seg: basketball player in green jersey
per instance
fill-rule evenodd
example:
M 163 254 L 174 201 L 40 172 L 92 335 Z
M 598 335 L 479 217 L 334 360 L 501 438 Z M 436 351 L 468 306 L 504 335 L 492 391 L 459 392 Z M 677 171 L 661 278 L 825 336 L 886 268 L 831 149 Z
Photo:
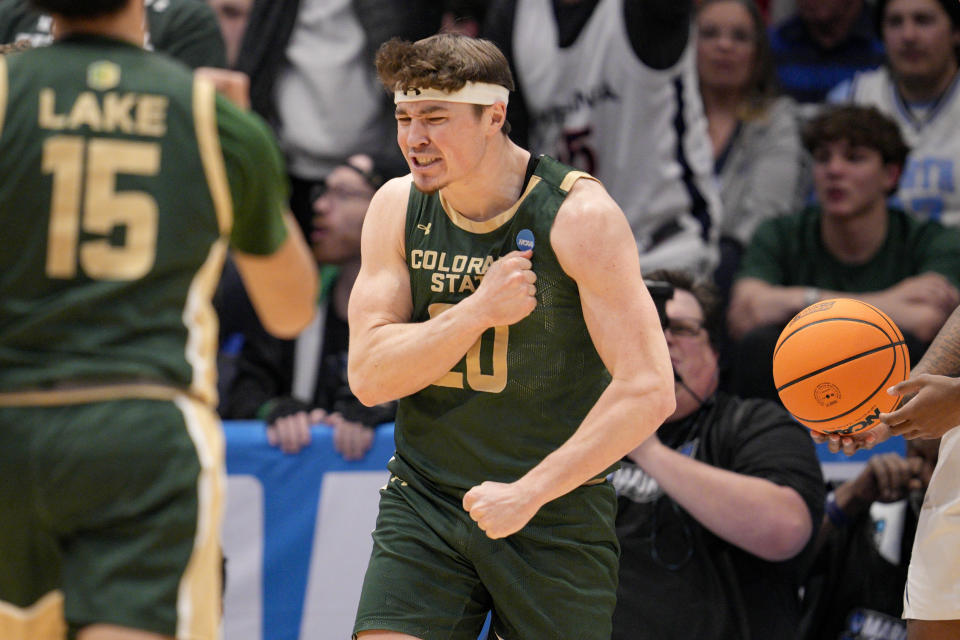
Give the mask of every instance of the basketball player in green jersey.
M 35 5 L 53 15 L 56 43 L 0 58 L 0 368 L 0 639 L 47 640 L 69 637 L 82 640 L 213 639 L 219 627 L 221 562 L 218 544 L 224 485 L 224 442 L 215 412 L 216 317 L 210 302 L 228 244 L 234 248 L 238 266 L 267 330 L 290 337 L 311 320 L 317 289 L 313 261 L 293 219 L 285 210 L 285 178 L 278 150 L 264 123 L 215 94 L 214 86 L 177 63 L 143 50 L 144 0 L 42 0 Z
M 376 64 L 382 82 L 395 96 L 398 140 L 412 173 L 383 185 L 371 202 L 362 233 L 362 266 L 350 300 L 349 378 L 357 398 L 370 405 L 399 398 L 392 477 L 381 493 L 380 511 L 355 626 L 361 639 L 475 640 L 490 610 L 493 632 L 503 640 L 609 639 L 617 578 L 618 548 L 614 531 L 615 495 L 605 476 L 624 455 L 654 431 L 674 409 L 671 364 L 655 306 L 642 280 L 636 246 L 624 215 L 597 181 L 543 156 L 536 158 L 510 141 L 504 129 L 508 91 L 514 86 L 506 60 L 492 42 L 441 34 L 413 43 L 395 40 L 381 47 Z

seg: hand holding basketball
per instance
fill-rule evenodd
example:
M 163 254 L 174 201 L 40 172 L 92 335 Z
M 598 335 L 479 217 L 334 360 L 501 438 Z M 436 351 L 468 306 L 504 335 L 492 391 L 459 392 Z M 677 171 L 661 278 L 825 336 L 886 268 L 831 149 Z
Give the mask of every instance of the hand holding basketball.
M 948 431 L 960 424 L 960 379 L 938 375 L 923 374 L 898 384 L 895 390 L 904 395 L 913 396 L 906 404 L 897 410 L 882 416 L 884 422 L 890 426 L 891 433 L 910 439 L 918 438 L 933 439 L 941 437 Z
M 900 397 L 888 394 L 886 390 L 909 376 L 909 356 L 901 332 L 887 315 L 872 305 L 853 299 L 841 298 L 818 302 L 797 313 L 781 334 L 774 351 L 773 370 L 774 382 L 783 405 L 799 422 L 818 433 L 850 436 L 870 430 L 880 422 L 880 414 L 889 412 L 897 406 Z

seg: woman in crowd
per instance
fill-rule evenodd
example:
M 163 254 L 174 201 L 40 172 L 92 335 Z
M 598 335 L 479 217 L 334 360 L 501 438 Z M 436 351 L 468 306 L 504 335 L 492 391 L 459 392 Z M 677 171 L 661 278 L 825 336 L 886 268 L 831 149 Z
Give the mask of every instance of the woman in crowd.
M 720 183 L 723 212 L 721 227 L 721 262 L 716 275 L 717 282 L 725 296 L 745 245 L 759 222 L 766 218 L 796 210 L 802 200 L 806 182 L 796 105 L 790 98 L 778 95 L 770 50 L 763 18 L 753 0 L 703 0 L 699 6 L 696 21 L 698 36 L 697 63 L 700 84 L 715 161 L 715 172 Z

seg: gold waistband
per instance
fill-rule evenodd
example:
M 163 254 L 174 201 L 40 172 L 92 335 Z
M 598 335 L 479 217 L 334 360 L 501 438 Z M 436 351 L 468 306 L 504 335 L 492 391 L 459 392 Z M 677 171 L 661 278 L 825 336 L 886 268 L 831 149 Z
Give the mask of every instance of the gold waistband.
M 31 389 L 12 392 L 0 392 L 0 407 L 54 406 L 91 403 L 122 399 L 172 400 L 186 393 L 182 389 L 154 383 L 102 384 L 65 384 L 47 389 Z

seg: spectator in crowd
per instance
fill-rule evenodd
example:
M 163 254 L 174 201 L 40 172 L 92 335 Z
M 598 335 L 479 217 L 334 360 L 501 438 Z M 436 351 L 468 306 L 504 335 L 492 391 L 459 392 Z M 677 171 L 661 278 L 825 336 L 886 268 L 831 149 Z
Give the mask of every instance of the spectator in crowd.
M 441 31 L 447 33 L 458 33 L 476 38 L 481 31 L 487 9 L 487 0 L 444 0 L 445 9 L 441 22 Z
M 253 0 L 207 0 L 208 4 L 212 7 L 216 15 L 224 41 L 227 67 L 234 67 L 236 63 L 243 37 L 253 4 Z
M 867 0 L 797 0 L 795 14 L 778 23 L 771 31 L 771 44 L 778 77 L 783 91 L 801 103 L 816 104 L 822 103 L 831 89 L 841 82 L 850 78 L 858 71 L 876 68 L 883 63 L 883 48 L 873 29 Z
M 725 300 L 742 253 L 758 223 L 764 219 L 797 210 L 802 202 L 804 163 L 795 103 L 789 97 L 779 97 L 763 18 L 752 0 L 706 0 L 699 5 L 696 18 L 697 32 L 697 68 L 714 159 L 724 214 L 720 229 L 721 258 L 715 279 Z
M 292 188 L 291 207 L 304 229 L 309 228 L 312 215 L 311 191 L 342 159 L 355 152 L 392 160 L 400 170 L 404 165 L 393 141 L 394 116 L 392 104 L 376 79 L 373 60 L 378 46 L 393 36 L 415 39 L 435 33 L 439 29 L 444 5 L 430 0 L 254 0 L 236 67 L 250 76 L 252 107 L 274 126 L 287 159 Z
M 960 233 L 933 221 L 921 221 L 900 210 L 887 207 L 886 197 L 895 190 L 907 150 L 896 123 L 872 107 L 849 105 L 832 108 L 813 119 L 803 133 L 804 145 L 812 155 L 813 188 L 820 203 L 799 213 L 765 221 L 758 228 L 746 252 L 731 293 L 727 327 L 737 343 L 733 360 L 732 387 L 739 394 L 775 397 L 771 373 L 773 348 L 782 327 L 797 312 L 820 299 L 849 296 L 872 304 L 887 313 L 903 332 L 915 361 L 960 300 L 957 287 L 960 274 Z
M 750 640 L 793 637 L 800 617 L 798 589 L 805 560 L 823 512 L 824 485 L 820 465 L 807 430 L 796 423 L 778 404 L 762 399 L 740 399 L 717 390 L 717 342 L 723 325 L 715 289 L 681 272 L 651 272 L 646 278 L 671 283 L 676 291 L 666 305 L 666 336 L 675 374 L 676 409 L 656 433 L 629 454 L 613 477 L 619 503 L 616 525 L 621 547 L 620 577 L 613 640 L 700 640 L 740 638 Z
M 360 230 L 372 195 L 388 176 L 367 155 L 354 155 L 336 167 L 312 197 L 314 213 L 310 238 L 314 256 L 319 264 L 324 266 L 324 294 L 313 323 L 294 340 L 281 340 L 265 334 L 248 335 L 235 365 L 237 370 L 221 404 L 221 413 L 225 418 L 240 419 L 260 418 L 268 422 L 268 441 L 289 453 L 295 453 L 310 442 L 310 426 L 323 421 L 334 428 L 334 446 L 346 459 L 361 458 L 373 443 L 373 427 L 394 419 L 395 402 L 368 408 L 361 404 L 350 391 L 347 379 L 347 303 L 360 266 Z M 335 265 L 336 273 L 329 271 Z
M 911 148 L 896 196 L 898 207 L 922 217 L 937 220 L 948 226 L 960 228 L 960 132 L 956 125 L 960 116 L 960 93 L 957 89 L 958 65 L 960 46 L 960 4 L 954 0 L 876 0 L 875 16 L 887 53 L 887 65 L 874 71 L 861 73 L 831 95 L 831 99 L 875 106 L 898 123 L 905 139 Z
M 900 619 L 903 609 L 903 595 L 914 537 L 924 495 L 937 462 L 939 440 L 907 440 L 905 457 L 895 452 L 874 454 L 857 476 L 837 486 L 828 494 L 824 516 L 816 542 L 813 562 L 804 586 L 804 612 L 800 636 L 801 640 L 900 640 L 906 637 L 906 624 Z
M 718 262 L 718 229 L 721 207 L 718 189 L 712 174 L 711 148 L 696 76 L 694 42 L 690 34 L 694 0 L 496 0 L 488 10 L 486 36 L 497 42 L 510 60 L 518 83 L 508 116 L 517 133 L 510 135 L 536 153 L 544 153 L 588 172 L 600 179 L 627 215 L 640 251 L 642 268 L 681 267 L 709 276 Z
M 145 47 L 167 54 L 192 67 L 226 67 L 224 43 L 214 12 L 204 3 L 197 0 L 145 0 L 147 27 Z M 5 43 L 27 40 L 35 46 L 47 45 L 53 41 L 51 17 L 35 8 L 30 0 L 0 0 L 0 42 Z

